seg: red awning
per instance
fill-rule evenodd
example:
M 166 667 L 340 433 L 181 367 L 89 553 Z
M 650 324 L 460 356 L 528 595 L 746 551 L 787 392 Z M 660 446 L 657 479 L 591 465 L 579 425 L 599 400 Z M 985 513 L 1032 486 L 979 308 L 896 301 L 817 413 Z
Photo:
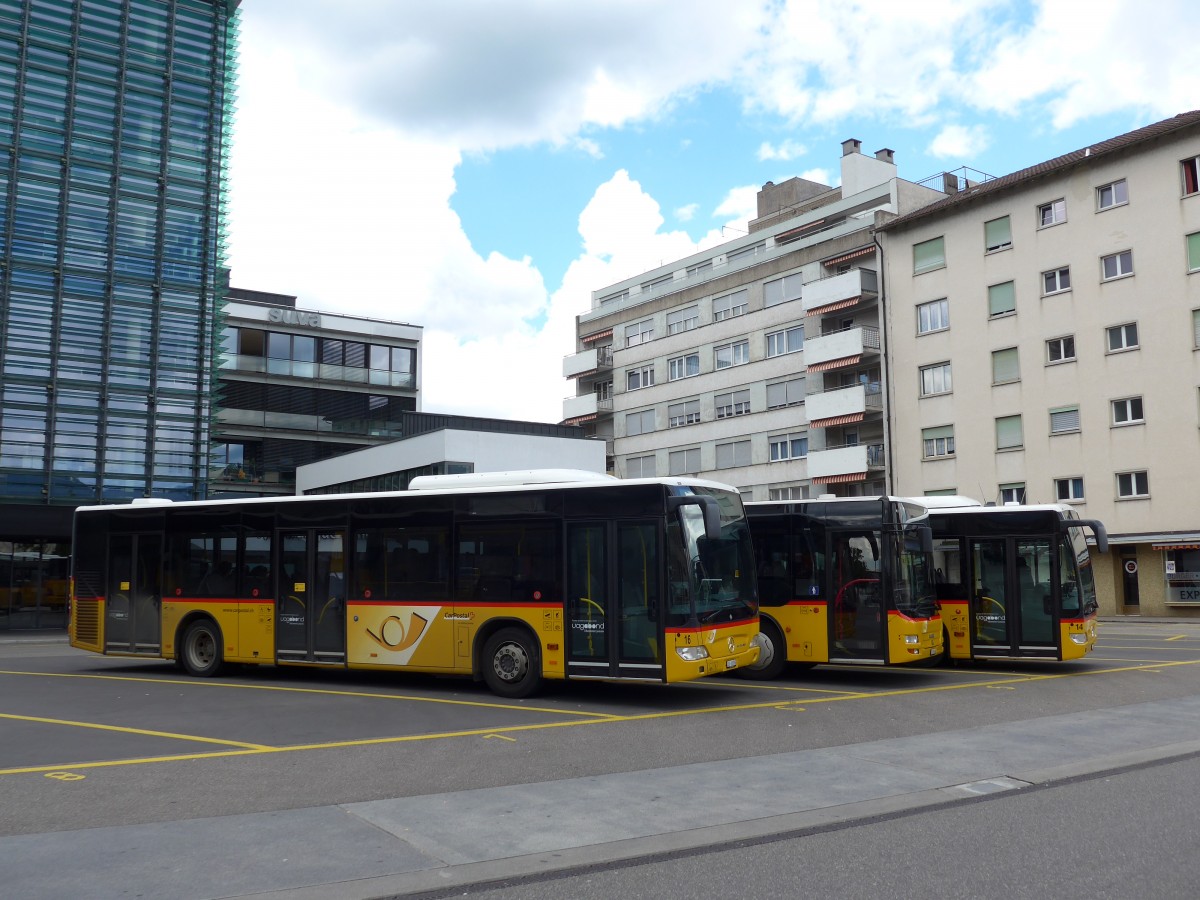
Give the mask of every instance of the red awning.
M 614 329 L 610 328 L 596 333 L 585 336 L 581 338 L 581 343 L 589 343 L 612 335 Z
M 821 372 L 846 366 L 857 364 L 861 359 L 861 354 L 845 357 L 818 363 L 807 365 L 807 372 Z
M 865 471 L 860 473 L 854 473 L 817 477 L 812 478 L 811 482 L 815 484 L 831 484 L 857 482 L 866 480 L 867 474 Z
M 838 416 L 810 420 L 809 427 L 816 428 L 824 428 L 860 422 L 864 419 L 864 412 L 859 412 Z
M 788 230 L 780 233 L 775 236 L 775 240 L 776 244 L 783 243 L 802 237 L 812 229 L 824 223 L 826 220 L 822 218 Z
M 1200 549 L 1200 543 L 1153 543 L 1152 546 L 1154 549 L 1165 550 L 1189 550 Z
M 827 304 L 806 309 L 806 315 L 823 314 L 841 309 L 852 307 L 859 303 L 861 296 L 844 299 Z
M 561 424 L 566 425 L 574 425 L 586 422 L 593 421 L 598 417 L 595 413 L 584 415 L 563 420 Z
M 822 261 L 822 265 L 827 266 L 837 265 L 847 261 L 867 255 L 874 254 L 876 249 L 874 245 L 860 248 L 838 256 L 828 259 Z

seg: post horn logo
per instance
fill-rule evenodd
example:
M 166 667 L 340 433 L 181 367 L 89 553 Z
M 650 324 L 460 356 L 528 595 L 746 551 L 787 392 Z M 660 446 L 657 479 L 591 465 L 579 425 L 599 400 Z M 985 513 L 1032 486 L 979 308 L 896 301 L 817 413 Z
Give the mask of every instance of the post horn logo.
M 407 629 L 399 616 L 393 615 L 387 617 L 380 624 L 377 633 L 369 627 L 365 629 L 367 634 L 381 646 L 390 651 L 402 651 L 412 648 L 417 642 L 428 624 L 428 620 L 413 612 Z

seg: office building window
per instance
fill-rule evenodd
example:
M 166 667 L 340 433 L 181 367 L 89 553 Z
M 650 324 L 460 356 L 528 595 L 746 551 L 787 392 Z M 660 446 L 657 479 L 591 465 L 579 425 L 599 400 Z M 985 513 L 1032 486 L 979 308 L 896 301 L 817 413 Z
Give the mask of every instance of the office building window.
M 810 489 L 806 486 L 787 486 L 785 487 L 772 487 L 768 489 L 768 500 L 798 500 L 809 499 Z
M 1055 493 L 1057 500 L 1064 502 L 1076 502 L 1084 500 L 1084 485 L 1082 477 L 1069 477 L 1065 478 L 1055 479 Z
M 1143 424 L 1145 420 L 1143 416 L 1143 403 L 1141 397 L 1131 397 L 1112 401 L 1112 420 L 1114 425 L 1120 425 Z
M 1063 267 L 1042 273 L 1043 283 L 1043 294 L 1048 295 L 1070 290 L 1071 286 L 1069 267 Z
M 693 306 L 685 309 L 672 311 L 667 314 L 667 334 L 671 335 L 696 328 L 699 323 L 698 306 Z
M 1022 417 L 1017 415 L 998 417 L 995 420 L 996 451 L 1015 449 L 1023 447 L 1023 436 Z
M 1117 473 L 1117 493 L 1118 499 L 1126 499 L 1143 498 L 1149 496 L 1148 483 L 1148 473 L 1144 471 Z
M 1038 207 L 1038 227 L 1043 228 L 1062 223 L 1066 218 L 1066 208 L 1065 199 L 1059 199 Z
M 1080 414 L 1078 405 L 1050 410 L 1050 434 L 1056 434 L 1080 432 Z
M 1122 252 L 1105 256 L 1101 258 L 1103 281 L 1112 280 L 1133 274 L 1132 257 L 1132 252 L 1127 250 Z
M 631 347 L 644 343 L 653 339 L 654 333 L 653 320 L 650 319 L 626 326 L 625 331 L 625 343 L 626 347 Z
M 948 329 L 949 327 L 948 298 L 941 299 L 917 305 L 918 335 Z
M 798 378 L 766 385 L 767 409 L 774 409 L 803 403 L 805 398 L 805 378 Z
M 655 413 L 653 409 L 626 414 L 626 436 L 632 436 L 655 431 Z
M 999 218 L 985 222 L 985 252 L 993 252 L 1012 247 L 1010 216 L 1004 216 Z
M 914 275 L 941 268 L 945 266 L 944 236 L 935 238 L 913 245 Z
M 649 365 L 627 371 L 627 391 L 633 391 L 654 385 L 654 367 Z
M 802 458 L 808 456 L 808 439 L 806 434 L 784 434 L 769 437 L 770 457 L 771 461 L 778 461 Z
M 691 353 L 682 356 L 669 359 L 669 381 L 673 381 L 694 376 L 699 374 L 699 353 Z
M 989 317 L 995 317 L 1015 312 L 1015 282 L 1010 281 L 999 284 L 988 286 Z
M 1137 323 L 1127 323 L 1106 328 L 1108 352 L 1120 352 L 1139 348 Z
M 746 339 L 736 342 L 716 347 L 714 351 L 715 369 L 722 369 L 750 362 L 749 343 Z
M 1200 192 L 1200 157 L 1192 157 L 1192 158 L 1181 161 L 1181 169 L 1183 193 L 1185 196 Z
M 788 329 L 772 333 L 766 335 L 767 349 L 767 356 L 771 357 L 796 352 L 803 349 L 804 337 L 804 328 L 802 324 Z
M 626 459 L 626 478 L 645 478 L 654 477 L 656 473 L 655 456 L 651 454 L 638 457 L 631 457 Z
M 994 351 L 992 355 L 993 383 L 1000 384 L 1020 381 L 1018 349 L 1015 347 Z
M 751 443 L 748 439 L 729 443 L 716 445 L 716 468 L 721 469 L 751 465 Z
M 999 485 L 999 496 L 1001 505 L 1013 503 L 1018 504 L 1024 504 L 1026 497 L 1026 485 L 1023 483 L 1012 483 Z
M 744 289 L 713 300 L 713 320 L 717 322 L 744 315 L 747 309 L 748 290 Z
M 700 408 L 700 401 L 697 399 L 668 405 L 668 428 L 674 428 L 699 423 L 701 419 Z
M 1128 192 L 1126 180 L 1122 179 L 1096 188 L 1097 204 L 1097 210 L 1103 210 L 1128 203 Z
M 701 466 L 700 449 L 696 447 L 670 452 L 668 457 L 669 467 L 669 475 L 675 475 L 694 474 L 700 472 Z
M 1053 363 L 1067 362 L 1076 360 L 1074 336 L 1063 336 L 1046 341 L 1047 355 L 1047 363 Z
M 769 307 L 790 301 L 800 299 L 802 294 L 802 277 L 799 272 L 782 278 L 767 282 L 763 285 L 764 295 L 764 307 Z
M 729 393 L 717 394 L 714 399 L 716 414 L 717 419 L 743 415 L 751 413 L 750 390 L 741 390 Z
M 920 368 L 920 389 L 922 397 L 948 393 L 952 390 L 952 381 L 951 366 L 950 362 L 946 362 Z
M 1188 234 L 1186 238 L 1188 269 L 1189 272 L 1200 272 L 1200 232 Z

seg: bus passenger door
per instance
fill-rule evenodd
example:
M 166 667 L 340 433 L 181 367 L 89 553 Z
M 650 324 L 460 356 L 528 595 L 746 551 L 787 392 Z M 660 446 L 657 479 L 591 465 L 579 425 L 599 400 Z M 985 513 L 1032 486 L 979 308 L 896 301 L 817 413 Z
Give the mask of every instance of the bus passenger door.
M 1052 587 L 1054 580 L 1050 542 L 1044 539 L 995 538 L 971 541 L 971 579 L 970 610 L 973 656 L 1018 655 L 1053 656 L 1056 645 L 1058 611 L 1054 608 Z
M 567 677 L 626 678 L 660 681 L 665 677 L 661 620 L 658 530 L 655 522 L 569 523 L 567 533 Z
M 346 658 L 346 601 L 345 532 L 307 529 L 281 532 L 279 536 L 279 563 L 276 567 L 276 657 L 279 662 L 300 662 L 344 665 Z
M 105 652 L 145 655 L 157 657 L 161 655 L 161 581 L 162 539 L 160 534 L 117 534 L 110 537 L 108 584 L 105 611 Z
M 884 562 L 884 548 L 878 531 L 829 531 L 831 546 L 830 565 L 830 661 L 847 660 L 884 661 L 887 616 L 881 579 Z

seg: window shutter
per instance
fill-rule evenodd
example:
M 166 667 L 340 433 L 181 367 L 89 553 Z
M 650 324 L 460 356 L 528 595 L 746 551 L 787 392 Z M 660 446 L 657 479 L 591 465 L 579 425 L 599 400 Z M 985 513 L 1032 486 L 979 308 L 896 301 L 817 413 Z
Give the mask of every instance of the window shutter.
M 987 251 L 997 250 L 1011 245 L 1011 230 L 1009 216 L 985 222 L 985 243 Z
M 989 304 L 989 315 L 994 316 L 1015 310 L 1015 291 L 1014 282 L 1010 282 L 989 286 L 988 290 Z

